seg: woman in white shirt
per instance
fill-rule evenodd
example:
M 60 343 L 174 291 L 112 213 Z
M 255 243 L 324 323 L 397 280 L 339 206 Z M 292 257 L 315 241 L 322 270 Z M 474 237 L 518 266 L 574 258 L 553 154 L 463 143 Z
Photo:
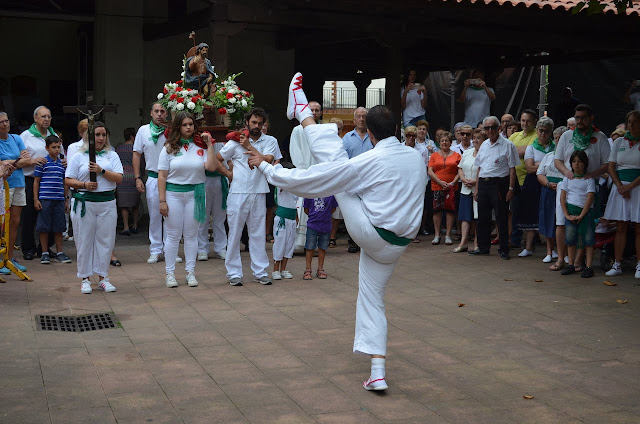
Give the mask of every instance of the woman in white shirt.
M 109 142 L 109 132 L 103 123 L 97 121 L 94 126 L 96 162 L 89 162 L 88 140 L 87 140 L 69 160 L 65 175 L 65 185 L 74 188 L 71 217 L 75 233 L 74 240 L 77 251 L 77 276 L 82 280 L 81 292 L 87 294 L 92 292 L 90 277 L 95 273 L 99 276 L 98 288 L 106 292 L 113 292 L 117 290 L 109 281 L 108 274 L 111 255 L 115 242 L 117 219 L 117 210 L 115 196 L 116 185 L 123 179 L 123 168 L 119 156 L 112 149 Z M 90 181 L 90 172 L 96 172 L 97 182 Z
M 427 101 L 427 95 L 425 86 L 418 82 L 416 82 L 417 78 L 417 74 L 415 69 L 410 69 L 407 74 L 403 82 L 403 86 L 401 90 L 401 104 L 403 119 L 403 123 L 405 127 L 416 124 L 419 120 L 424 120 Z
M 188 286 L 193 287 L 198 285 L 194 272 L 198 246 L 197 238 L 199 225 L 204 222 L 206 216 L 205 171 L 215 172 L 222 166 L 216 159 L 210 134 L 206 132 L 200 136 L 193 115 L 187 112 L 179 112 L 173 120 L 170 133 L 159 157 L 158 171 L 159 208 L 161 215 L 165 217 L 165 229 L 166 233 L 165 250 L 166 287 L 177 287 L 178 283 L 175 278 L 175 259 L 178 253 L 180 239 L 184 236 L 185 269 L 187 274 L 186 279 Z
M 463 252 L 468 250 L 468 241 L 471 228 L 473 229 L 474 235 L 474 250 L 478 249 L 476 229 L 475 221 L 477 220 L 477 203 L 473 198 L 478 168 L 474 163 L 480 145 L 487 139 L 486 132 L 480 129 L 475 129 L 472 138 L 473 149 L 466 149 L 462 155 L 462 158 L 458 166 L 458 174 L 462 183 L 460 194 L 460 201 L 458 211 L 458 219 L 461 223 L 462 234 L 460 244 L 452 250 L 455 253 Z

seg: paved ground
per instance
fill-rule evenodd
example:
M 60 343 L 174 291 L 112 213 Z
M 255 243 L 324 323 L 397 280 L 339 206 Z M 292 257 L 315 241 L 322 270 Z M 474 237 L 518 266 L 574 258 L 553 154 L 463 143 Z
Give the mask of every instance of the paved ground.
M 383 394 L 365 392 L 360 385 L 369 372 L 369 359 L 351 354 L 357 286 L 357 255 L 348 254 L 343 239 L 327 258 L 328 281 L 302 282 L 303 258 L 295 257 L 290 268 L 298 278 L 266 286 L 248 282 L 243 288 L 226 284 L 223 260 L 197 263 L 198 289 L 183 285 L 184 271 L 179 271 L 180 288 L 167 290 L 163 281 L 163 264 L 147 265 L 144 236 L 137 235 L 138 242 L 118 243 L 117 252 L 125 266 L 112 269 L 111 279 L 118 293 L 81 295 L 74 264 L 43 266 L 35 261 L 28 263 L 33 282 L 20 282 L 11 276 L 0 288 L 0 423 L 397 423 L 640 423 L 640 281 L 629 274 L 613 279 L 617 287 L 604 286 L 602 272 L 589 281 L 545 271 L 540 247 L 533 257 L 502 262 L 495 255 L 479 258 L 450 253 L 449 246 L 411 245 L 398 266 L 386 296 L 390 328 L 387 373 L 390 389 Z M 112 310 L 121 324 L 120 328 L 79 334 L 35 331 L 34 314 L 83 314 Z

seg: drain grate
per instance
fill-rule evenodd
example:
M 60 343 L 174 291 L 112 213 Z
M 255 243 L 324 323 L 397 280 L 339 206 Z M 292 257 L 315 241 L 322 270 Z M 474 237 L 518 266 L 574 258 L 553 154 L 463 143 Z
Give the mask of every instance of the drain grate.
M 84 332 L 104 329 L 115 328 L 116 326 L 113 313 L 101 313 L 99 314 L 77 316 L 62 316 L 40 315 L 36 315 L 37 330 L 50 331 L 75 332 Z

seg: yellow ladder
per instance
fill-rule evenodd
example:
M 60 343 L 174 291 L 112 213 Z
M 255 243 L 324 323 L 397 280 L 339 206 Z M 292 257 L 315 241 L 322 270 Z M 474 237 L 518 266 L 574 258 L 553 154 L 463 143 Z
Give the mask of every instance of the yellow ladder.
M 7 181 L 4 181 L 5 203 L 5 214 L 3 215 L 2 226 L 2 235 L 0 239 L 0 254 L 2 254 L 4 258 L 0 263 L 0 265 L 7 267 L 9 270 L 23 280 L 28 281 L 32 281 L 32 279 L 23 272 L 16 268 L 7 256 L 7 248 L 9 244 L 10 210 L 10 196 L 9 187 Z M 6 282 L 0 277 L 0 283 Z

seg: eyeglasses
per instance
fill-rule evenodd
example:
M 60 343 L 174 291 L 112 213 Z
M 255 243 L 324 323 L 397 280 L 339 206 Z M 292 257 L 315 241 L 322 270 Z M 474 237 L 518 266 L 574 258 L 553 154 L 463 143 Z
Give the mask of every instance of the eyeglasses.
M 469 132 L 461 132 L 461 135 L 464 136 L 471 136 L 471 133 Z
M 0 121 L 0 125 L 4 124 L 8 124 L 10 121 L 7 119 Z
M 585 121 L 589 119 L 591 117 L 587 115 L 584 116 L 574 116 L 574 118 L 577 122 L 578 120 L 582 121 Z
M 484 126 L 484 129 L 487 130 L 496 130 L 500 127 L 497 125 L 493 125 L 491 126 Z

